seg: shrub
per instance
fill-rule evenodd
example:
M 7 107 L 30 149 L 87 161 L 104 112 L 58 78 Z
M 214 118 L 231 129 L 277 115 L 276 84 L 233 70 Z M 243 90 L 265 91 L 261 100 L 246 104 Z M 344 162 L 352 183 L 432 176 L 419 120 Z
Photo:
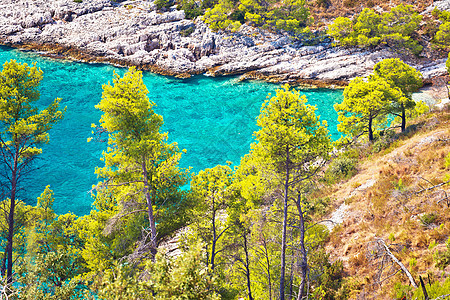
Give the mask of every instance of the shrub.
M 439 26 L 439 30 L 436 33 L 432 41 L 435 47 L 445 49 L 449 47 L 450 47 L 450 20 L 449 22 L 445 22 Z
M 434 213 L 426 213 L 428 214 L 423 214 L 420 218 L 422 225 L 427 226 L 431 225 L 432 224 L 436 221 L 437 217 L 438 216 Z
M 328 34 L 338 41 L 343 46 L 357 46 L 363 48 L 373 47 L 380 44 L 384 44 L 389 46 L 400 52 L 409 51 L 417 55 L 423 50 L 417 41 L 413 39 L 413 35 L 418 28 L 423 17 L 414 11 L 412 5 L 404 5 L 402 4 L 392 8 L 390 12 L 380 14 L 371 8 L 366 8 L 352 21 L 348 18 L 338 17 L 333 24 L 329 26 Z M 357 3 L 357 0 L 344 0 L 344 6 L 351 7 Z
M 173 4 L 172 0 L 155 0 L 154 3 L 156 6 L 158 11 L 161 11 L 169 8 Z
M 73 0 L 73 2 L 77 3 L 81 3 L 84 1 L 82 0 Z
M 433 299 L 444 295 L 450 294 L 450 277 L 448 277 L 441 285 L 441 283 L 437 281 L 430 285 L 426 283 L 426 288 L 429 299 Z M 419 287 L 420 288 L 417 288 L 413 295 L 412 299 L 424 299 L 423 290 Z
M 345 156 L 341 156 L 333 160 L 330 165 L 327 171 L 328 175 L 336 179 L 347 178 L 349 178 L 356 174 L 357 170 L 356 168 L 357 160 L 353 158 L 350 158 Z
M 217 4 L 212 8 L 207 10 L 203 16 L 203 20 L 213 31 L 224 30 L 236 31 L 240 28 L 241 23 L 237 21 L 233 21 L 228 18 L 229 14 L 231 14 L 234 9 L 233 3 L 228 0 L 220 0 L 218 4 Z
M 344 273 L 343 262 L 338 260 L 332 264 L 326 263 L 325 267 L 323 272 L 318 280 L 318 286 L 314 290 L 312 294 L 312 298 L 317 299 L 334 299 L 338 290 L 341 288 Z
M 323 216 L 327 211 L 330 207 L 329 205 L 331 201 L 332 200 L 328 197 L 324 198 L 314 198 L 307 202 L 306 207 L 307 214 L 312 214 L 320 216 Z
M 444 251 L 440 251 L 435 253 L 434 258 L 435 263 L 436 267 L 442 270 L 450 264 L 450 238 L 446 241 L 447 249 Z
M 185 17 L 188 19 L 193 19 L 203 14 L 203 10 L 202 9 L 197 3 L 195 0 L 181 0 L 177 7 L 178 10 L 183 10 L 185 13 Z
M 398 282 L 397 281 L 394 285 L 392 293 L 392 296 L 396 299 L 410 299 L 410 297 L 412 293 L 412 287 L 408 285 L 403 285 L 402 283 Z
M 378 135 L 376 137 L 376 141 L 373 143 L 372 148 L 372 153 L 378 153 L 383 150 L 387 149 L 390 146 L 394 139 L 395 133 L 393 130 L 383 130 L 385 131 L 380 131 Z

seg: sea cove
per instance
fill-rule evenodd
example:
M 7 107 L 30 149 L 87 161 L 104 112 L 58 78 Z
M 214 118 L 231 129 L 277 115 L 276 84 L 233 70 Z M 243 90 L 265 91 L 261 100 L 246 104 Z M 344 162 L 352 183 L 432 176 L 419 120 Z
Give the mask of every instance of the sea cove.
M 47 184 L 55 191 L 55 209 L 57 213 L 73 212 L 78 215 L 88 214 L 93 200 L 89 192 L 93 184 L 98 181 L 94 171 L 96 166 L 103 166 L 100 160 L 101 152 L 107 148 L 106 143 L 92 141 L 88 144 L 87 139 L 92 136 L 91 123 L 97 124 L 102 113 L 93 107 L 101 100 L 102 85 L 112 80 L 113 71 L 121 75 L 127 70 L 103 64 L 90 64 L 46 58 L 32 52 L 25 52 L 6 47 L 0 47 L 0 63 L 12 59 L 30 64 L 34 62 L 44 71 L 44 78 L 41 85 L 41 106 L 47 105 L 56 97 L 62 98 L 61 105 L 68 107 L 64 120 L 55 125 L 50 134 L 50 143 L 44 147 L 43 151 L 19 196 L 27 203 L 33 204 Z M 178 142 L 180 149 L 188 150 L 181 160 L 181 167 L 190 168 L 194 172 L 230 161 L 234 164 L 239 164 L 240 158 L 248 152 L 250 143 L 253 142 L 253 132 L 257 130 L 256 121 L 261 106 L 269 93 L 274 94 L 279 85 L 256 81 L 239 82 L 236 77 L 208 77 L 200 75 L 186 79 L 161 76 L 146 72 L 144 76 L 144 83 L 148 86 L 150 100 L 157 104 L 156 112 L 164 117 L 164 131 L 169 133 L 169 142 Z M 333 108 L 333 104 L 342 100 L 342 91 L 322 89 L 301 90 L 308 97 L 308 103 L 317 106 L 317 113 L 328 122 L 330 132 L 336 139 L 339 135 L 336 129 L 337 115 Z

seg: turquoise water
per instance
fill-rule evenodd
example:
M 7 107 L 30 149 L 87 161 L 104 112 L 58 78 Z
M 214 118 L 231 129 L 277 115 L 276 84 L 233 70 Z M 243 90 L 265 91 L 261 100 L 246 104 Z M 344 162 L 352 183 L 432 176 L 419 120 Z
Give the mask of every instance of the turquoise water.
M 44 147 L 43 153 L 35 164 L 21 196 L 27 203 L 34 203 L 47 184 L 55 191 L 55 209 L 57 213 L 73 212 L 79 215 L 88 214 L 91 208 L 92 199 L 88 191 L 98 181 L 94 172 L 96 166 L 103 166 L 99 159 L 106 145 L 98 142 L 87 143 L 87 138 L 91 136 L 91 123 L 98 123 L 101 113 L 93 107 L 101 100 L 102 85 L 112 80 L 113 70 L 122 75 L 127 70 L 103 64 L 87 64 L 41 57 L 31 52 L 23 52 L 5 47 L 0 47 L 0 63 L 13 59 L 30 64 L 34 61 L 44 72 L 44 78 L 41 85 L 41 96 L 40 105 L 47 105 L 57 97 L 62 98 L 61 104 L 68 107 L 64 120 L 54 126 L 50 133 L 50 143 Z M 169 142 L 178 142 L 180 149 L 188 150 L 181 160 L 181 167 L 191 167 L 194 172 L 230 161 L 238 165 L 241 156 L 248 153 L 250 144 L 253 140 L 252 133 L 257 130 L 256 121 L 260 107 L 269 92 L 273 94 L 278 85 L 261 82 L 239 82 L 233 77 L 212 78 L 199 75 L 189 79 L 177 79 L 144 72 L 144 81 L 149 91 L 149 98 L 157 104 L 155 111 L 165 117 L 163 130 L 169 133 Z M 328 121 L 330 132 L 336 137 L 337 116 L 332 105 L 342 100 L 342 91 L 318 89 L 301 91 L 307 96 L 309 103 L 318 106 L 317 114 Z

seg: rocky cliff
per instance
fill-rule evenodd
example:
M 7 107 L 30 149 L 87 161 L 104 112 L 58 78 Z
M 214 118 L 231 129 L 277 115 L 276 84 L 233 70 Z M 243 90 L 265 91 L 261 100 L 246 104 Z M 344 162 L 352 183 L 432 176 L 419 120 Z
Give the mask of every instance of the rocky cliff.
M 184 18 L 184 12 L 174 9 L 165 13 L 157 13 L 152 1 L 128 1 L 116 4 L 108 0 L 83 0 L 81 4 L 70 0 L 2 0 L 0 6 L 0 44 L 38 49 L 89 61 L 106 61 L 123 65 L 135 65 L 158 73 L 186 77 L 192 74 L 205 74 L 213 76 L 239 74 L 244 78 L 259 78 L 272 81 L 281 81 L 311 83 L 342 84 L 356 76 L 366 76 L 371 72 L 374 64 L 381 60 L 396 55 L 386 50 L 374 51 L 351 50 L 334 47 L 326 43 L 316 46 L 305 46 L 287 36 L 260 30 L 244 25 L 235 33 L 212 32 L 200 19 L 193 21 Z M 421 71 L 426 79 L 446 73 L 444 59 L 434 61 L 424 59 L 408 62 Z

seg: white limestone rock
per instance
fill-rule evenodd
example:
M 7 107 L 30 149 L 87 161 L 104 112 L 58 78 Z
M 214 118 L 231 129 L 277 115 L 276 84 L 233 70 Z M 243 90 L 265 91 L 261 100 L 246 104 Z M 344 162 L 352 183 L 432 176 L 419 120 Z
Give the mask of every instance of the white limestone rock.
M 199 18 L 193 21 L 184 19 L 185 13 L 172 8 L 169 12 L 157 13 L 153 2 L 144 0 L 128 1 L 112 5 L 109 0 L 83 0 L 82 4 L 70 0 L 2 0 L 0 4 L 0 43 L 16 45 L 29 44 L 55 44 L 79 49 L 85 53 L 114 61 L 121 61 L 128 64 L 155 66 L 172 74 L 183 73 L 206 73 L 211 75 L 240 74 L 252 71 L 264 76 L 274 75 L 291 80 L 304 79 L 327 80 L 349 80 L 357 76 L 366 76 L 372 72 L 373 65 L 385 58 L 396 56 L 387 50 L 370 52 L 354 49 L 333 48 L 328 44 L 316 46 L 302 46 L 288 36 L 264 31 L 243 24 L 237 33 L 212 32 Z M 445 73 L 445 61 L 425 61 L 417 67 L 427 79 Z M 447 1 L 437 1 L 436 6 L 441 9 Z

